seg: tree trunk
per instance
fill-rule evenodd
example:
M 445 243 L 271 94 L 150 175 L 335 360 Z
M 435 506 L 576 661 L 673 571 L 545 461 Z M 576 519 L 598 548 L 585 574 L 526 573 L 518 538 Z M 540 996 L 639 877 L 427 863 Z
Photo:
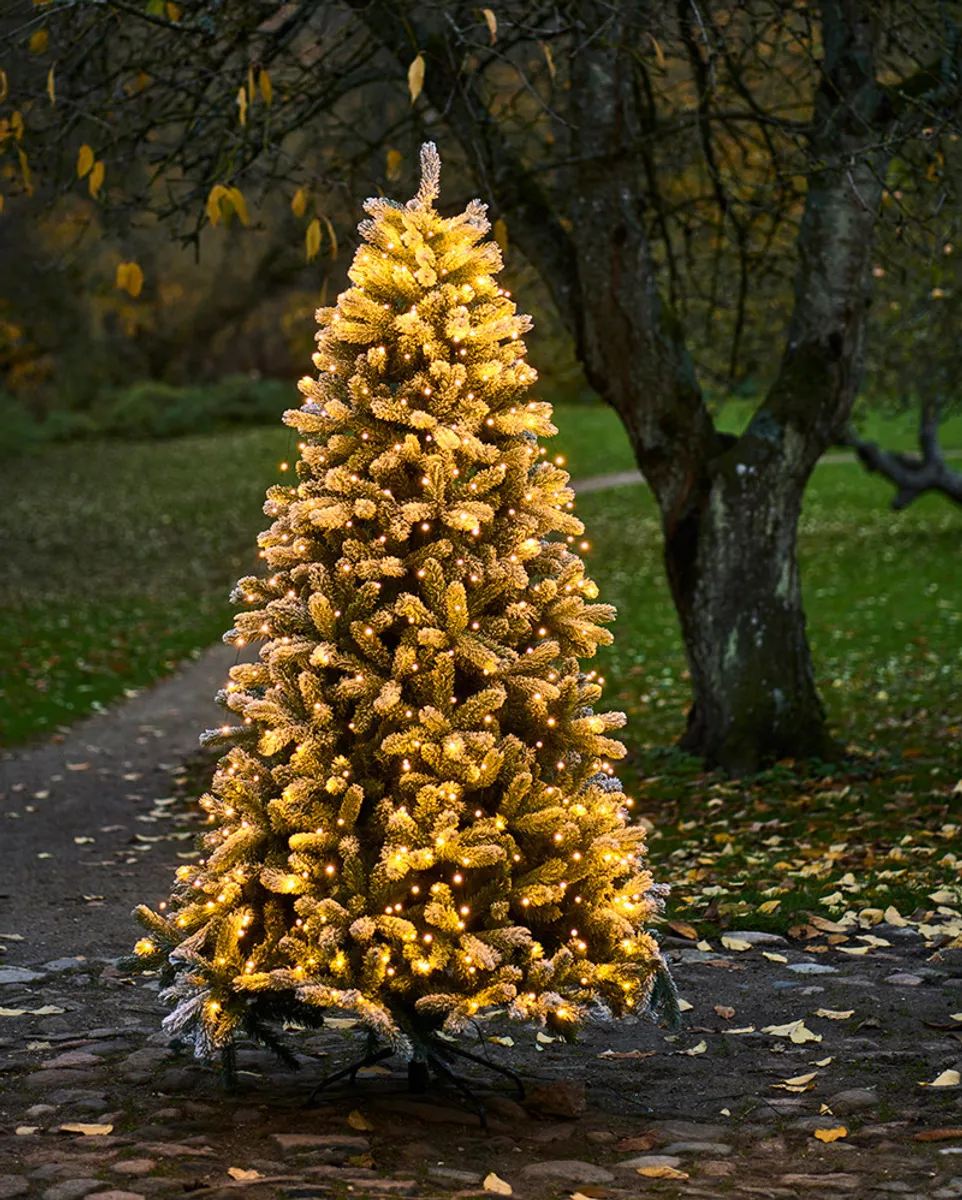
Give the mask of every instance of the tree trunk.
M 679 617 L 691 676 L 693 703 L 681 747 L 737 774 L 752 773 L 779 757 L 830 757 L 837 748 L 826 732 L 824 711 L 816 689 L 805 624 L 796 551 L 796 536 L 802 490 L 781 480 L 772 487 L 754 492 L 751 503 L 746 503 L 746 484 L 754 472 L 749 465 L 729 462 L 727 455 L 699 502 L 665 539 L 665 560 L 670 586 Z

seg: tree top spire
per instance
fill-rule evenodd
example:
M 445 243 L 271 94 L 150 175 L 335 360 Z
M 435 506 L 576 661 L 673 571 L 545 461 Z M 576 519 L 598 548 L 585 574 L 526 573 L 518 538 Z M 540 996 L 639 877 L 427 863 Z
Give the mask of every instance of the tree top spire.
M 438 197 L 440 188 L 440 158 L 436 145 L 432 140 L 422 145 L 420 153 L 421 178 L 419 190 L 415 198 L 408 203 L 408 207 L 425 209 L 433 206 L 434 200 Z

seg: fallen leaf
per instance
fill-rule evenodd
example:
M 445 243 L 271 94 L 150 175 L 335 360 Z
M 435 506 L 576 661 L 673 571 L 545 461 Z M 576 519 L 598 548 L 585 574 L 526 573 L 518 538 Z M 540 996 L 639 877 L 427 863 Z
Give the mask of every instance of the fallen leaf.
M 37 1133 L 40 1127 L 36 1126 L 29 1126 L 23 1125 L 21 1126 L 17 1126 L 14 1131 L 16 1136 L 27 1136 Z
M 947 1140 L 954 1140 L 962 1137 L 962 1128 L 948 1127 L 922 1131 L 912 1136 L 914 1140 L 929 1142 Z
M 657 1166 L 652 1166 L 636 1168 L 638 1174 L 646 1178 L 661 1179 L 688 1179 L 689 1175 L 685 1172 L 666 1165 L 661 1165 Z
M 817 929 L 829 933 L 846 933 L 850 932 L 850 926 L 815 915 L 810 918 L 810 923 Z M 830 898 L 826 897 L 823 901 L 823 904 Z
M 739 952 L 751 951 L 752 947 L 752 943 L 746 941 L 733 936 L 725 935 L 721 939 L 722 945 L 727 949 Z
M 696 948 L 704 952 L 712 952 L 713 950 L 711 943 L 706 940 L 701 940 L 696 944 Z
M 687 1050 L 678 1051 L 677 1053 L 689 1056 L 699 1055 L 707 1051 L 707 1043 L 702 1039 L 697 1045 Z
M 728 1035 L 737 1035 L 755 1033 L 755 1025 L 748 1025 L 750 1026 L 722 1030 L 722 1032 Z
M 48 1015 L 61 1014 L 65 1012 L 63 1008 L 51 1005 L 47 1005 L 34 1010 L 24 1009 L 0 1008 L 0 1017 L 17 1017 L 25 1015 Z
M 954 892 L 948 891 L 943 889 L 935 892 L 929 895 L 929 899 L 933 902 L 940 905 L 951 905 L 957 901 L 957 897 Z
M 950 1015 L 950 1020 L 957 1022 L 962 1022 L 962 1013 L 959 1013 Z M 0 935 L 6 938 L 10 935 Z
M 694 926 L 687 922 L 676 920 L 670 920 L 665 924 L 681 937 L 691 940 L 698 940 L 698 934 Z
M 615 1148 L 617 1152 L 633 1152 L 642 1153 L 646 1152 L 654 1147 L 656 1140 L 656 1135 L 652 1133 L 645 1134 L 621 1139 L 617 1144 Z
M 0 933 L 0 937 L 5 941 L 21 942 L 25 940 L 23 936 L 15 933 Z
M 788 1037 L 795 1044 L 803 1044 L 809 1041 L 821 1042 L 822 1035 L 814 1033 L 806 1028 L 803 1018 L 786 1024 L 787 1025 L 763 1027 L 762 1032 L 778 1037 Z
M 835 947 L 838 952 L 854 956 L 858 956 L 867 955 L 873 947 L 869 946 L 853 947 L 843 946 Z
M 807 1074 L 786 1079 L 782 1081 L 785 1084 L 793 1086 L 802 1086 L 810 1082 L 816 1078 L 818 1072 L 812 1072 Z
M 715 1013 L 724 1020 L 731 1020 L 735 1014 L 735 1009 L 729 1006 L 721 1005 L 715 1005 L 714 1008 Z
M 818 1060 L 813 1061 L 812 1065 L 819 1067 L 824 1067 L 830 1064 L 833 1060 L 833 1056 L 828 1056 L 828 1057 Z
M 359 1020 L 352 1018 L 324 1017 L 324 1027 L 335 1029 L 353 1029 L 359 1024 Z
M 892 943 L 885 939 L 869 934 L 861 934 L 858 939 L 870 946 L 875 947 L 887 948 L 891 947 Z
M 90 768 L 91 764 L 90 762 L 84 762 L 80 763 L 67 763 L 65 769 L 76 772 L 86 770 Z
M 66 1123 L 59 1126 L 60 1132 L 77 1133 L 87 1136 L 103 1136 L 108 1135 L 112 1132 L 114 1128 L 113 1124 Z
M 937 1078 L 930 1083 L 926 1082 L 921 1082 L 920 1086 L 941 1087 L 949 1087 L 958 1086 L 962 1081 L 962 1077 L 959 1071 L 954 1069 L 947 1069 L 940 1074 Z
M 87 836 L 85 837 L 74 837 L 73 841 L 77 845 L 82 845 L 91 844 L 95 842 L 95 838 Z
M 773 952 L 763 951 L 762 954 L 767 960 L 778 963 L 786 963 L 789 961 L 786 956 Z
M 488 1040 L 492 1043 L 508 1047 L 513 1047 L 515 1044 L 513 1039 L 509 1036 L 492 1036 Z
M 636 1049 L 629 1051 L 620 1052 L 609 1049 L 599 1054 L 599 1058 L 612 1060 L 633 1059 L 642 1059 L 655 1056 L 657 1052 L 653 1050 L 649 1051 L 643 1051 Z
M 763 914 L 768 915 L 773 914 L 782 902 L 778 899 L 766 901 L 758 906 L 758 911 Z
M 895 927 L 904 927 L 910 923 L 899 914 L 898 910 L 893 906 L 889 906 L 884 913 L 884 922 Z
M 692 1010 L 694 1006 L 688 1001 L 684 999 L 679 998 L 678 1002 L 679 1010 L 683 1012 Z
M 847 1136 L 847 1128 L 843 1126 L 830 1129 L 818 1129 L 814 1131 L 814 1137 L 824 1143 L 830 1143 Z
M 239 1181 L 251 1181 L 263 1178 L 262 1173 L 254 1169 L 247 1170 L 236 1167 L 228 1167 L 227 1174 L 232 1178 Z
M 720 1111 L 720 1115 L 727 1117 L 731 1117 L 731 1111 L 727 1108 L 722 1108 Z
M 844 1020 L 854 1016 L 854 1010 L 841 1011 L 819 1008 L 814 1015 L 818 1017 L 836 1020 Z
M 354 1129 L 358 1131 L 373 1131 L 375 1126 L 363 1113 L 355 1109 L 347 1116 L 347 1123 Z
M 560 1040 L 560 1038 L 553 1037 L 546 1035 L 543 1031 L 538 1031 L 536 1035 L 536 1041 L 541 1044 L 550 1044 Z
M 483 1187 L 484 1191 L 502 1195 L 512 1195 L 513 1191 L 512 1186 L 492 1171 L 484 1178 Z

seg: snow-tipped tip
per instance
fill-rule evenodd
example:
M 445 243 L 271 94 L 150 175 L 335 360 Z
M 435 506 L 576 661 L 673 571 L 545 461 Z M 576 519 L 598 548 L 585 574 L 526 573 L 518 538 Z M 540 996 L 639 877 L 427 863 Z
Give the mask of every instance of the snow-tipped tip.
M 422 145 L 420 153 L 421 180 L 417 195 L 408 206 L 425 209 L 431 207 L 435 199 L 439 196 L 440 184 L 440 157 L 434 142 L 427 142 Z

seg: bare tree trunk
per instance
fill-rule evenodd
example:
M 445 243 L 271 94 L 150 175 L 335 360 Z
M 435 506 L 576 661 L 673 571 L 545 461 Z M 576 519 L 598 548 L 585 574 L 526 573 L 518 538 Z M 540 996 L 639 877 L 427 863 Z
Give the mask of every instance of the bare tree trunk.
M 885 450 L 876 443 L 863 439 L 849 426 L 841 442 L 854 448 L 859 459 L 870 473 L 878 473 L 890 481 L 897 489 L 891 503 L 893 510 L 902 510 L 927 491 L 938 491 L 957 504 L 962 505 L 962 473 L 949 467 L 945 460 L 939 441 L 940 406 L 932 401 L 921 406 L 919 437 L 920 456 Z
M 885 126 L 884 95 L 874 82 L 877 31 L 869 7 L 852 0 L 823 0 L 821 11 L 825 59 L 810 141 L 818 168 L 812 173 L 799 240 L 799 266 L 794 310 L 778 379 L 745 433 L 736 439 L 718 433 L 702 397 L 680 322 L 660 296 L 645 221 L 646 192 L 639 153 L 644 120 L 637 48 L 646 43 L 648 6 L 579 0 L 576 13 L 585 38 L 571 53 L 566 116 L 572 124 L 571 223 L 564 225 L 519 155 L 505 138 L 443 35 L 411 29 L 409 11 L 388 0 L 353 0 L 376 36 L 406 65 L 420 48 L 431 58 L 424 89 L 464 148 L 486 195 L 506 217 L 515 240 L 544 279 L 576 345 L 590 383 L 619 414 L 661 511 L 668 572 L 690 666 L 694 702 L 683 745 L 712 763 L 742 773 L 781 757 L 826 757 L 834 751 L 817 691 L 806 633 L 796 557 L 796 535 L 803 491 L 816 462 L 850 412 L 862 367 L 872 241 L 886 162 L 883 153 L 866 154 L 867 131 Z

